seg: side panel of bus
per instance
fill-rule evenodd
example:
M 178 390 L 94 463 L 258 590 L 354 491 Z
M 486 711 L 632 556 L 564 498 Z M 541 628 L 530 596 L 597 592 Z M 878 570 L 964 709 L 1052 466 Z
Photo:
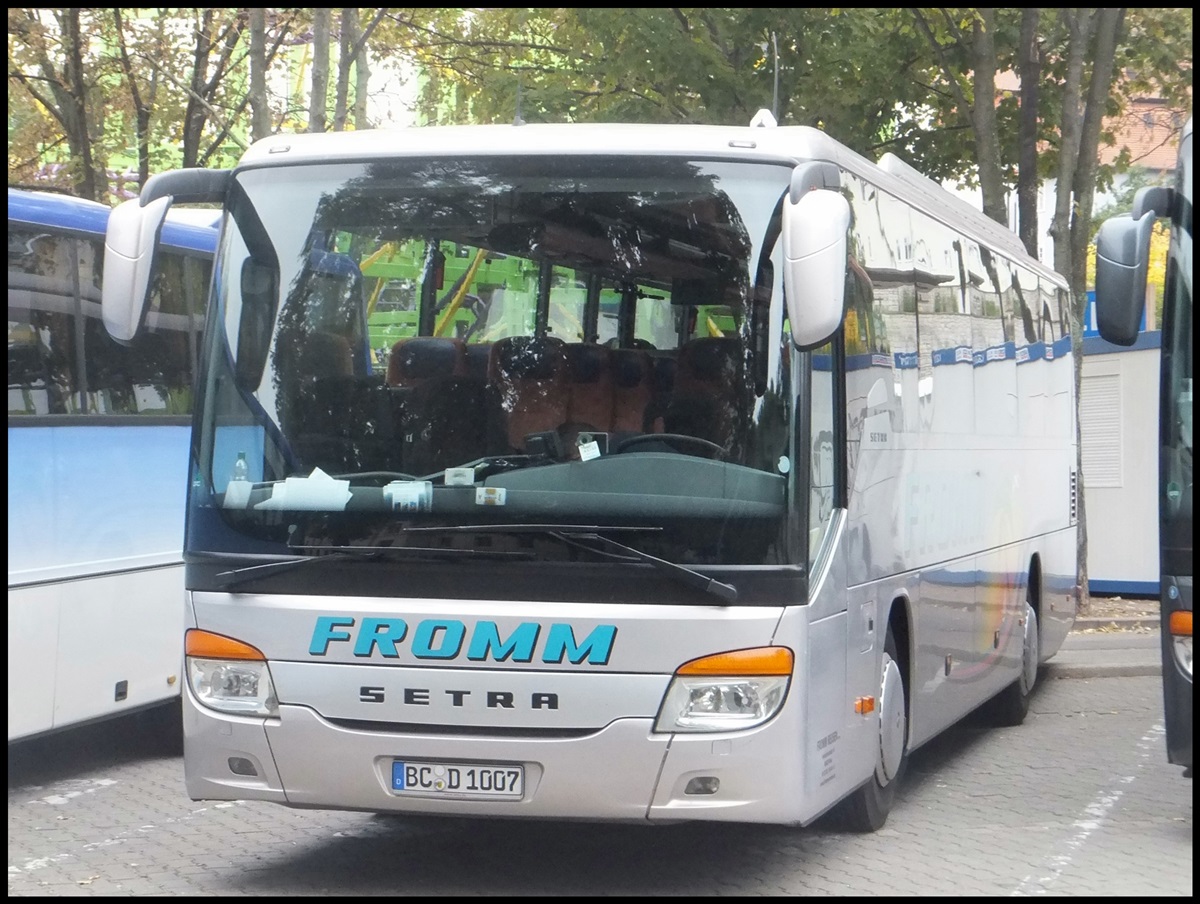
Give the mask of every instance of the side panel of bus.
M 9 257 L 8 597 L 9 741 L 168 701 L 179 696 L 182 659 L 183 593 L 181 554 L 190 432 L 191 380 L 216 236 L 215 229 L 171 225 L 153 288 L 146 333 L 127 349 L 110 340 L 101 324 L 99 300 L 106 206 L 63 196 L 10 190 Z

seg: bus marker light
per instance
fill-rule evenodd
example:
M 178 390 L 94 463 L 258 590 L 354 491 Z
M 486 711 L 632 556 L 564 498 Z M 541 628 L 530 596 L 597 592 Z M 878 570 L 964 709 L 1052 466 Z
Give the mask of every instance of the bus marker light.
M 1192 625 L 1192 611 L 1172 611 L 1169 617 L 1169 633 L 1176 636 L 1184 636 L 1191 637 L 1193 632 Z
M 855 713 L 861 715 L 867 715 L 875 710 L 875 698 L 872 696 L 859 697 L 855 700 L 854 709 Z

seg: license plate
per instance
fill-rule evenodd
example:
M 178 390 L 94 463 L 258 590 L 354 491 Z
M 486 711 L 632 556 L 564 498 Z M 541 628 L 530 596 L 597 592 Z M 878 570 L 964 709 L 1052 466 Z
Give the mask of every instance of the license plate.
M 393 761 L 392 791 L 402 795 L 417 794 L 421 795 L 487 797 L 519 800 L 523 795 L 524 781 L 524 766 L 483 763 L 444 763 L 421 761 Z

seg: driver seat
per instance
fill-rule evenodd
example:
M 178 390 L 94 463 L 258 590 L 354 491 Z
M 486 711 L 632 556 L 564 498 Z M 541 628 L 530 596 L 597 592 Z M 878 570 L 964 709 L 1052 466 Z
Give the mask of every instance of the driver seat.
M 672 394 L 663 416 L 665 432 L 695 436 L 717 444 L 730 453 L 737 444 L 741 414 L 742 360 L 740 339 L 736 337 L 702 337 L 690 341 L 680 349 Z

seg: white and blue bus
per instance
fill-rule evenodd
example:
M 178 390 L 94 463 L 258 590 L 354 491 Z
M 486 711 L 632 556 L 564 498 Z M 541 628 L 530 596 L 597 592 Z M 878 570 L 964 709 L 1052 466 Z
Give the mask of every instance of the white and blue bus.
M 1163 302 L 1157 449 L 1158 469 L 1157 493 L 1162 655 L 1166 753 L 1168 762 L 1184 767 L 1186 776 L 1191 778 L 1193 739 L 1193 479 L 1193 264 L 1193 195 L 1192 120 L 1189 116 L 1181 134 L 1174 185 L 1139 189 L 1132 213 L 1108 219 L 1097 234 L 1096 307 L 1100 335 L 1112 343 L 1128 347 L 1136 341 L 1145 310 L 1151 229 L 1160 217 L 1169 220 L 1170 231 Z
M 141 335 L 130 345 L 120 345 L 108 336 L 100 317 L 104 238 L 110 207 L 52 192 L 8 189 L 8 739 L 12 741 L 179 698 L 182 659 L 183 589 L 182 547 L 192 392 L 216 240 L 215 213 L 207 227 L 169 220 L 163 228 L 148 312 Z
M 890 155 L 872 163 L 817 129 L 622 124 L 477 126 L 271 137 L 254 145 L 233 170 L 160 173 L 110 218 L 103 317 L 115 337 L 136 336 L 152 261 L 150 237 L 173 202 L 215 202 L 226 209 L 197 388 L 185 547 L 187 606 L 184 761 L 192 799 L 256 799 L 303 807 L 450 815 L 667 822 L 695 819 L 806 825 L 830 810 L 859 831 L 883 825 L 910 752 L 980 706 L 1005 725 L 1024 719 L 1042 663 L 1057 651 L 1075 618 L 1077 499 L 1074 381 L 1065 280 L 1027 255 L 1016 237 Z M 372 348 L 384 297 L 391 349 Z

